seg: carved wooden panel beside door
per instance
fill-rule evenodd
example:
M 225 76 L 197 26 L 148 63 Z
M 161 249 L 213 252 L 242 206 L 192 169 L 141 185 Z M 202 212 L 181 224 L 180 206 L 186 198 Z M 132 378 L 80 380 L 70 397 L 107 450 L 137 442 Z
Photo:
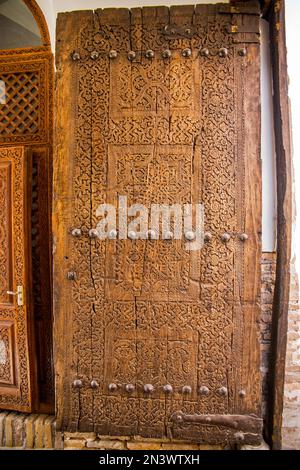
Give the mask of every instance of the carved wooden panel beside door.
M 52 109 L 53 59 L 50 46 L 45 45 L 34 48 L 0 50 L 0 155 L 14 155 L 17 160 L 20 151 L 31 156 L 31 165 L 26 180 L 22 181 L 26 188 L 30 188 L 31 200 L 26 202 L 30 208 L 26 213 L 22 214 L 24 226 L 19 228 L 26 240 L 31 240 L 19 261 L 21 270 L 23 265 L 30 266 L 30 272 L 27 273 L 31 288 L 26 295 L 31 296 L 30 315 L 23 319 L 24 337 L 20 338 L 31 351 L 31 365 L 24 353 L 21 354 L 22 362 L 15 362 L 16 374 L 25 374 L 24 366 L 29 367 L 26 374 L 32 378 L 32 385 L 26 407 L 21 400 L 12 403 L 10 398 L 6 401 L 7 393 L 1 395 L 0 409 L 30 410 L 48 412 L 53 412 L 54 404 L 54 381 L 52 345 L 52 327 L 50 235 L 52 151 Z M 4 243 L 1 247 L 0 270 L 5 273 L 4 259 L 15 254 L 11 244 L 12 252 L 8 251 L 8 247 Z M 16 198 L 9 201 L 11 211 L 17 211 L 20 204 Z M 13 162 L 8 171 L 22 171 Z M 21 394 L 30 392 L 22 386 Z M 6 184 L 2 178 L 1 174 L 0 184 Z M 15 181 L 15 175 L 11 173 L 12 181 Z M 2 283 L 1 288 L 6 289 L 6 284 Z M 19 335 L 14 340 L 18 345 Z M 12 283 L 16 284 L 12 273 Z M 12 187 L 13 195 L 16 188 Z M 23 178 L 23 173 L 18 178 Z M 13 153 L 17 145 L 18 149 Z
M 0 407 L 25 411 L 31 411 L 32 399 L 32 384 L 34 368 L 34 359 L 28 338 L 32 337 L 28 331 L 29 319 L 32 314 L 32 306 L 30 275 L 30 260 L 27 256 L 27 252 L 30 251 L 30 243 L 28 233 L 28 224 L 30 219 L 31 169 L 31 161 L 30 154 L 22 147 L 1 147 L 0 152 L 0 228 L 1 257 L 0 312 Z
M 96 431 L 104 434 L 158 437 L 166 436 L 212 443 L 261 442 L 258 320 L 260 308 L 261 178 L 260 169 L 259 2 L 248 2 L 234 5 L 212 5 L 100 10 L 59 14 L 57 31 L 56 132 L 54 174 L 54 291 L 58 426 L 66 430 Z M 128 239 L 102 240 L 88 236 L 99 220 L 95 211 L 104 202 L 116 204 L 119 195 L 127 195 L 129 205 L 204 203 L 206 242 L 200 251 L 185 251 L 185 240 L 164 240 Z

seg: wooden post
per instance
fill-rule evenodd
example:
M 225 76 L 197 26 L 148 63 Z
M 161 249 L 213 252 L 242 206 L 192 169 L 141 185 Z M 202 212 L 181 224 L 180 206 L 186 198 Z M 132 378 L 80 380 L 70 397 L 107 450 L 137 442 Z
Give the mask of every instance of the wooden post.
M 288 316 L 290 280 L 291 239 L 292 223 L 292 197 L 290 132 L 287 63 L 285 29 L 285 9 L 284 0 L 276 0 L 271 3 L 268 15 L 270 30 L 270 39 L 273 86 L 274 125 L 275 135 L 277 186 L 277 258 L 275 288 L 274 294 L 271 343 L 269 394 L 269 400 L 267 426 L 267 436 L 274 450 L 281 449 L 282 438 L 281 433 L 284 396 L 284 387 Z

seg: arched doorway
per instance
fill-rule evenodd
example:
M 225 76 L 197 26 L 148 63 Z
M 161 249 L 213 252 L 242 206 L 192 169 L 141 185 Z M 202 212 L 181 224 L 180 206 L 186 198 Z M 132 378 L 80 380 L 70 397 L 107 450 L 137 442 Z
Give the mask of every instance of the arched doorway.
M 0 408 L 27 411 L 52 412 L 54 404 L 52 345 L 51 274 L 50 238 L 52 142 L 53 59 L 47 25 L 43 15 L 35 0 L 0 0 L 0 124 L 0 197 L 1 201 L 0 218 L 0 270 L 1 274 L 0 303 Z

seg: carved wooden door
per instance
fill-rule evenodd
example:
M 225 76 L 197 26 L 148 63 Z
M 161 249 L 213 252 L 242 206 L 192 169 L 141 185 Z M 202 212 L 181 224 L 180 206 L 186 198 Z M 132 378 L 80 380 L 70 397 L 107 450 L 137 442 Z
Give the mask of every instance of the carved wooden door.
M 259 442 L 261 437 L 258 323 L 260 299 L 261 202 L 259 141 L 260 131 L 258 2 L 237 5 L 202 5 L 194 7 L 114 9 L 59 14 L 57 34 L 57 109 L 56 158 L 54 167 L 55 289 L 58 424 L 64 429 L 88 431 L 93 429 L 100 433 L 157 437 L 168 436 L 205 442 Z M 129 204 L 166 204 L 203 203 L 205 214 L 205 246 L 199 251 L 185 251 L 185 240 L 119 239 L 93 239 L 98 221 L 97 209 L 101 203 L 117 204 L 118 196 L 127 196 Z
M 11 409 L 21 411 L 31 411 L 32 399 L 32 387 L 31 380 L 34 364 L 31 356 L 32 352 L 32 335 L 29 329 L 29 320 L 31 313 L 31 291 L 29 283 L 30 258 L 26 254 L 30 252 L 29 233 L 30 183 L 30 154 L 22 147 L 0 147 L 0 254 L 1 258 L 0 311 L 0 408 Z

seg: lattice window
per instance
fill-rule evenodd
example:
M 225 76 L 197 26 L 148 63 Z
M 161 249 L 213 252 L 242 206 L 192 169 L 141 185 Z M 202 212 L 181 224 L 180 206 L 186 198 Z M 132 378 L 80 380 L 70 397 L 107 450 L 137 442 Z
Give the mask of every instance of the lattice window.
M 39 77 L 37 72 L 21 72 L 2 74 L 0 76 L 0 84 L 2 80 L 1 90 L 0 119 L 1 123 L 0 132 L 0 136 L 24 134 L 34 134 L 38 132 L 39 128 Z

